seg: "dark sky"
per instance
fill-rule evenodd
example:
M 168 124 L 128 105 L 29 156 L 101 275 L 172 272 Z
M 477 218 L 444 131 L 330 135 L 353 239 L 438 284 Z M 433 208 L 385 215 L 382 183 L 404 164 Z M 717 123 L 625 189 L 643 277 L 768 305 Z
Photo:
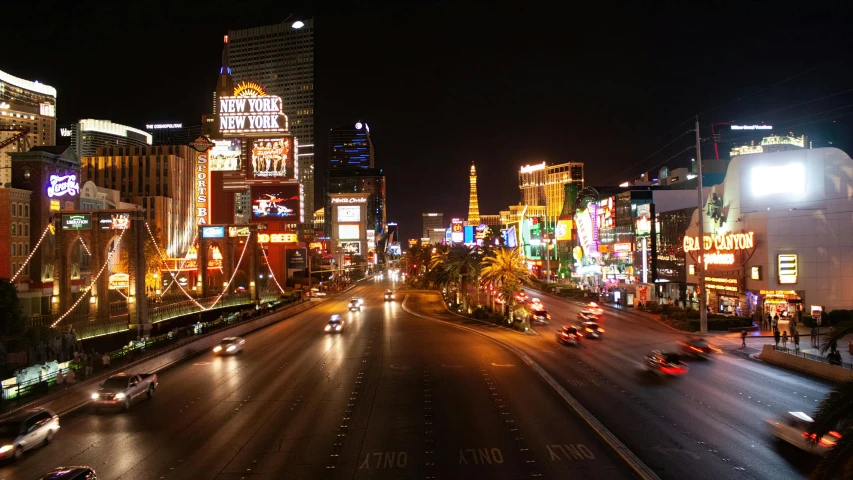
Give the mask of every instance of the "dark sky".
M 70 123 L 80 118 L 100 118 L 139 127 L 152 122 L 196 123 L 208 111 L 220 61 L 221 39 L 227 30 L 277 23 L 292 13 L 312 15 L 316 18 L 315 85 L 318 180 L 328 163 L 325 133 L 332 126 L 363 119 L 370 124 L 379 167 L 388 175 L 388 220 L 399 222 L 403 239 L 420 236 L 422 211 L 442 211 L 446 218 L 467 214 L 468 165 L 474 160 L 479 170 L 480 213 L 494 213 L 518 201 L 517 168 L 525 163 L 585 161 L 588 185 L 614 185 L 665 162 L 689 161 L 692 151 L 679 154 L 693 143 L 691 116 L 700 112 L 704 127 L 712 121 L 764 122 L 809 135 L 818 147 L 832 141 L 849 151 L 853 113 L 851 1 L 823 2 L 811 7 L 804 2 L 643 2 L 669 4 L 652 8 L 597 1 L 601 9 L 574 6 L 556 11 L 550 3 L 358 2 L 305 6 L 295 2 L 257 0 L 222 2 L 66 2 L 59 4 L 23 2 L 4 6 L 2 70 L 27 79 L 36 79 L 57 88 L 59 123 Z

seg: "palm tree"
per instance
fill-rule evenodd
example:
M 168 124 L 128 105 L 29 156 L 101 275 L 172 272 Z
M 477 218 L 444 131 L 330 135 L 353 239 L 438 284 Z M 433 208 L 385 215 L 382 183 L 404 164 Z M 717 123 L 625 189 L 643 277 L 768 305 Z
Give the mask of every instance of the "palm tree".
M 522 285 L 530 285 L 532 276 L 526 266 L 519 250 L 501 247 L 494 249 L 489 256 L 484 258 L 480 274 L 481 282 L 494 285 L 503 296 L 504 304 L 512 319 L 512 312 L 515 305 L 515 296 L 520 290 Z
M 470 284 L 476 284 L 476 280 L 479 278 L 480 260 L 477 248 L 472 246 L 459 245 L 455 245 L 443 251 L 438 251 L 432 257 L 431 266 L 433 271 L 440 270 L 448 276 L 444 280 L 456 281 L 457 293 L 462 295 L 463 308 L 467 313 L 468 307 L 467 292 L 462 290 Z M 440 279 L 444 275 L 439 275 Z

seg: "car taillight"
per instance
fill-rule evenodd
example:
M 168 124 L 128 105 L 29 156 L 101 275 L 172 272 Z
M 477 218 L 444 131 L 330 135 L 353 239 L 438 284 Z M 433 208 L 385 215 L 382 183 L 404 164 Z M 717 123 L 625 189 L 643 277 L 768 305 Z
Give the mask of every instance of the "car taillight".
M 693 351 L 700 352 L 701 354 L 702 350 L 702 349 L 692 346 L 690 346 L 690 349 L 695 350 Z
M 828 434 L 838 439 L 842 438 L 842 435 L 836 431 L 829 431 Z
M 600 328 L 597 330 L 601 333 L 605 332 L 604 331 L 604 329 Z
M 586 328 L 584 329 L 588 332 L 592 332 L 594 331 L 590 328 Z

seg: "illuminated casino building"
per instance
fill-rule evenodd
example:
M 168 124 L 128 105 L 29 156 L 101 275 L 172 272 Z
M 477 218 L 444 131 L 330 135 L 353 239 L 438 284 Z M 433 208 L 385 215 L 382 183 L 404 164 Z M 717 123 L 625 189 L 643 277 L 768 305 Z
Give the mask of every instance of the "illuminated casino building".
M 374 168 L 374 149 L 370 134 L 370 128 L 366 122 L 359 120 L 354 123 L 333 128 L 329 132 L 329 156 L 331 169 L 346 168 Z
M 701 219 L 695 212 L 681 246 L 687 252 L 688 283 L 697 283 L 697 262 L 706 265 L 706 288 L 708 304 L 716 312 L 736 312 L 738 308 L 746 314 L 757 311 L 763 314 L 777 314 L 783 319 L 803 308 L 806 315 L 818 310 L 853 309 L 853 279 L 849 266 L 853 264 L 853 219 L 849 213 L 853 207 L 853 180 L 847 172 L 853 171 L 853 161 L 847 153 L 835 148 L 816 148 L 734 156 L 729 165 L 725 180 L 706 194 Z M 704 221 L 704 239 L 698 239 L 697 221 Z M 700 240 L 705 248 L 704 258 L 699 257 Z
M 543 162 L 539 164 L 521 166 L 519 173 L 519 186 L 521 193 L 521 204 L 531 206 L 547 206 L 546 214 L 549 218 L 559 216 L 563 206 L 564 194 L 564 185 L 571 183 L 577 184 L 580 190 L 584 185 L 584 164 L 580 162 L 573 162 L 550 166 Z
M 0 71 L 0 188 L 8 187 L 12 181 L 11 174 L 11 162 L 8 152 L 24 152 L 35 146 L 54 145 L 56 133 L 56 115 L 57 93 L 55 88 L 35 81 L 26 80 Z
M 282 111 L 290 120 L 290 133 L 299 140 L 300 150 L 296 157 L 299 183 L 303 186 L 306 222 L 311 224 L 314 211 L 314 159 L 313 150 L 315 137 L 314 126 L 314 18 L 291 17 L 271 25 L 238 30 L 229 30 L 228 35 L 230 43 L 229 51 L 231 72 L 236 83 L 255 82 L 263 86 L 269 94 L 280 97 L 283 102 Z
M 152 136 L 145 131 L 112 122 L 108 120 L 82 119 L 71 126 L 71 145 L 79 158 L 94 155 L 98 147 L 126 147 L 137 146 L 142 147 L 152 145 Z
M 165 145 L 187 145 L 198 137 L 203 135 L 203 127 L 201 124 L 195 125 L 185 125 L 181 123 L 150 123 L 145 125 L 145 131 L 152 136 L 152 144 L 156 146 Z
M 480 217 L 477 190 L 477 176 L 475 166 L 472 161 L 469 177 L 469 203 L 468 216 L 467 220 L 470 225 L 480 225 Z

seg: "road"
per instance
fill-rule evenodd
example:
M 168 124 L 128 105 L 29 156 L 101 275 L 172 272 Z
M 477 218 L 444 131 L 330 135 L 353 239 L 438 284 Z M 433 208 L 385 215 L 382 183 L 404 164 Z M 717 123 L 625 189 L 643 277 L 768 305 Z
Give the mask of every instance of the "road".
M 816 459 L 775 440 L 762 418 L 782 415 L 789 411 L 803 411 L 810 414 L 833 386 L 830 382 L 765 364 L 746 355 L 738 342 L 725 339 L 719 345 L 724 351 L 709 360 L 688 360 L 691 372 L 682 378 L 658 378 L 645 372 L 641 358 L 653 349 L 672 349 L 683 334 L 657 322 L 634 313 L 605 308 L 604 341 L 587 340 L 583 347 L 566 347 L 556 343 L 554 334 L 559 326 L 576 322 L 576 315 L 582 308 L 580 303 L 543 296 L 531 290 L 528 294 L 541 297 L 552 317 L 550 325 L 534 326 L 538 337 L 486 326 L 446 313 L 440 304 L 435 303 L 423 312 L 456 323 L 465 323 L 519 347 L 541 365 L 652 469 L 664 479 L 703 478 L 753 478 L 758 479 L 803 478 L 814 469 Z
M 535 476 L 546 478 L 632 478 L 632 473 L 546 383 L 509 351 L 484 338 L 403 311 L 399 302 L 383 302 L 384 283 L 360 285 L 352 292 L 367 299 L 362 313 L 346 313 L 346 299 L 332 299 L 292 318 L 248 335 L 245 351 L 234 357 L 216 357 L 205 352 L 160 373 L 160 384 L 154 399 L 140 401 L 128 412 L 93 413 L 88 407 L 61 416 L 61 428 L 52 444 L 26 454 L 20 462 L 0 468 L 0 479 L 32 479 L 59 465 L 92 465 L 102 478 L 150 479 L 413 478 L 515 478 Z M 323 328 L 332 313 L 340 313 L 348 323 L 343 334 L 324 334 Z

